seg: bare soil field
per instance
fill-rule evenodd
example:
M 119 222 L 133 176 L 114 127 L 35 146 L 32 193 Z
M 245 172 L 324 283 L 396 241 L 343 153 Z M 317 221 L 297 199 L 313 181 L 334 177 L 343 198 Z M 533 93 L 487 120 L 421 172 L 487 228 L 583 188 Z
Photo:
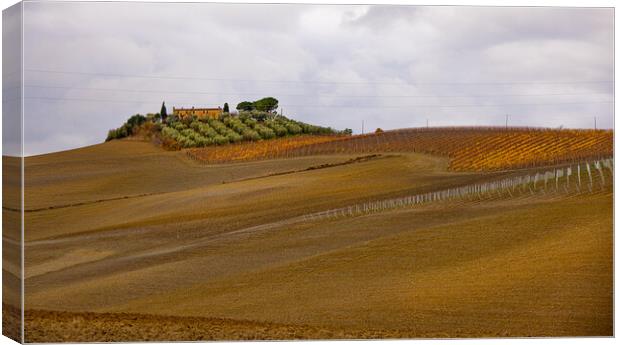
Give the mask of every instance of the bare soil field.
M 588 194 L 537 193 L 486 200 L 467 200 L 433 203 L 348 218 L 290 222 L 294 217 L 357 203 L 470 184 L 514 174 L 510 171 L 486 172 L 448 172 L 449 158 L 416 153 L 389 152 L 368 158 L 365 154 L 335 154 L 228 164 L 207 165 L 193 161 L 182 152 L 163 151 L 141 142 L 124 140 L 81 149 L 26 159 L 26 203 L 25 292 L 27 341 L 194 340 L 221 339 L 286 339 L 521 336 L 608 336 L 613 334 L 612 293 L 613 195 L 610 183 Z
M 408 335 L 375 330 L 356 332 L 344 329 L 315 327 L 215 318 L 166 316 L 122 313 L 94 313 L 54 312 L 33 310 L 26 313 L 27 339 L 33 342 L 99 342 L 122 341 L 197 341 L 220 340 L 271 340 L 330 339 L 388 338 L 405 337 Z
M 206 168 L 187 159 L 186 153 L 176 151 L 164 151 L 148 142 L 128 140 L 119 140 L 83 148 L 46 155 L 29 157 L 25 161 L 25 170 L 28 194 L 24 201 L 26 210 L 46 208 L 132 197 L 184 190 L 229 182 L 250 177 L 262 176 L 285 171 L 296 170 L 322 164 L 335 163 L 358 156 L 351 155 L 339 157 L 331 156 L 268 161 L 248 166 L 242 163 Z

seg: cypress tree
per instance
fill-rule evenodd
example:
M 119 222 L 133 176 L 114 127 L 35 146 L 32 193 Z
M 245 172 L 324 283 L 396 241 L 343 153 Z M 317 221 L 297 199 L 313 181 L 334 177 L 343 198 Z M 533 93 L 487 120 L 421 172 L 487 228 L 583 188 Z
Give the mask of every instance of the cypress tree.
M 223 112 L 225 113 L 229 113 L 229 107 L 228 103 L 225 103 L 223 108 Z
M 165 122 L 167 118 L 167 111 L 165 105 L 165 100 L 162 104 L 161 110 L 160 111 L 160 115 L 162 122 Z

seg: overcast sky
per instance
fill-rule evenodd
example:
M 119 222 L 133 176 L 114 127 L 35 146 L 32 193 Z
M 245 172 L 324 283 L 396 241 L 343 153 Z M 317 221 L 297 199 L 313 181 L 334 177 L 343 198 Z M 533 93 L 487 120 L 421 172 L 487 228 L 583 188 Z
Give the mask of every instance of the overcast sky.
M 278 98 L 285 115 L 306 122 L 361 132 L 362 120 L 367 130 L 425 126 L 428 119 L 430 126 L 473 125 L 504 125 L 507 114 L 510 125 L 593 128 L 595 115 L 600 128 L 613 128 L 613 9 L 548 8 L 292 5 L 157 3 L 56 3 L 34 2 L 25 4 L 24 20 L 25 116 L 25 154 L 30 155 L 85 146 L 103 141 L 108 129 L 118 127 L 132 114 L 158 112 L 163 99 L 170 110 L 173 106 L 220 107 L 227 101 L 233 109 L 238 102 L 269 96 Z

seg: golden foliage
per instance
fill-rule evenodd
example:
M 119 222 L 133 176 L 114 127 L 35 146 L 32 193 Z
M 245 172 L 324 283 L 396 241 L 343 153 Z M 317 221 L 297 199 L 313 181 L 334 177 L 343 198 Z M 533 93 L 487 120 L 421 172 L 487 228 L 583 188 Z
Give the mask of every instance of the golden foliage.
M 426 128 L 395 130 L 361 135 L 341 137 L 328 136 L 320 137 L 309 136 L 288 138 L 252 143 L 246 143 L 221 147 L 191 150 L 187 153 L 193 158 L 212 163 L 312 155 L 389 152 L 415 152 L 446 156 L 451 158 L 450 169 L 457 171 L 484 171 L 513 169 L 564 163 L 594 158 L 607 157 L 613 154 L 613 132 L 605 130 L 566 130 L 519 128 L 469 127 L 456 127 L 452 128 Z
M 190 149 L 186 152 L 190 158 L 211 163 L 220 163 L 240 161 L 245 161 L 262 159 L 292 157 L 300 155 L 301 151 L 295 149 L 311 146 L 309 145 L 332 141 L 339 138 L 335 136 L 295 136 L 276 139 L 251 142 L 242 142 L 235 144 L 220 146 L 213 146 L 202 148 Z

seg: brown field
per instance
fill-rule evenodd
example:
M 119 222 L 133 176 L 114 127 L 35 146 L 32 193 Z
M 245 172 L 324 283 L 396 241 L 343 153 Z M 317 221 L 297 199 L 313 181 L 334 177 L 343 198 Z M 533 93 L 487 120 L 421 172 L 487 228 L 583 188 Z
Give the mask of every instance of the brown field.
M 189 158 L 185 151 L 167 152 L 140 141 L 113 141 L 101 145 L 26 159 L 26 228 L 25 269 L 26 341 L 198 340 L 221 339 L 287 339 L 522 336 L 609 336 L 613 335 L 612 240 L 612 187 L 596 179 L 593 193 L 524 193 L 484 200 L 472 199 L 425 204 L 355 217 L 292 223 L 287 220 L 307 214 L 367 201 L 386 199 L 480 182 L 515 174 L 510 171 L 482 172 L 448 171 L 453 161 L 446 157 L 388 149 L 373 156 L 357 151 L 223 164 L 205 164 Z
M 3 203 L 2 236 L 3 236 L 2 247 L 3 252 L 2 257 L 2 297 L 3 305 L 12 306 L 16 307 L 21 306 L 21 240 L 21 218 L 19 213 L 8 210 L 11 209 L 19 209 L 21 202 L 21 159 L 16 157 L 3 157 L 2 161 L 3 167 Z M 21 311 L 14 308 L 10 310 L 3 308 L 2 322 L 3 324 L 3 335 L 17 341 L 21 338 L 21 328 L 22 324 L 20 320 Z
M 266 159 L 276 157 L 293 157 L 313 155 L 379 152 L 417 152 L 450 157 L 449 169 L 456 171 L 490 171 L 541 166 L 611 156 L 613 148 L 613 132 L 604 130 L 562 130 L 527 128 L 496 128 L 457 127 L 453 128 L 427 128 L 406 129 L 346 137 L 321 137 L 314 142 L 309 140 L 297 140 L 295 145 L 288 144 L 288 139 L 281 139 L 252 143 L 188 150 L 188 156 L 204 162 L 217 163 L 245 160 Z
M 358 331 L 335 328 L 323 328 L 307 326 L 279 324 L 275 323 L 200 317 L 183 317 L 122 313 L 90 313 L 29 310 L 25 316 L 29 326 L 27 338 L 34 342 L 40 341 L 55 342 L 86 341 L 108 342 L 113 341 L 181 341 L 230 340 L 256 340 L 341 339 L 381 339 L 414 336 L 410 334 L 378 330 L 364 330 Z

